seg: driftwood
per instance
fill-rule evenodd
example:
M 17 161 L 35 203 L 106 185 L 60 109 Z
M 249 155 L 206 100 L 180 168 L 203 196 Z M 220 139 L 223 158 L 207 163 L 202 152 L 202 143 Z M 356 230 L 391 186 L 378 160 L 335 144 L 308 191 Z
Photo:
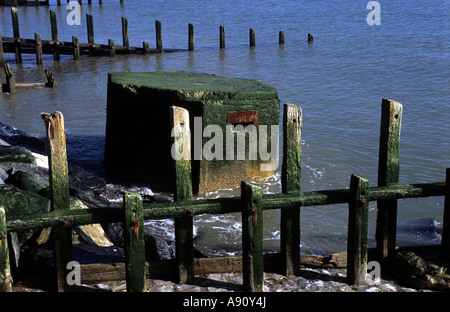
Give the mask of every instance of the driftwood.
M 110 263 L 82 263 L 80 267 L 81 284 L 91 284 L 114 281 L 126 280 L 125 266 L 124 262 L 114 262 Z M 218 273 L 241 273 L 243 268 L 242 256 L 230 256 L 228 257 L 200 258 L 194 258 L 194 275 L 200 275 Z M 332 254 L 328 256 L 300 255 L 300 268 L 345 268 L 346 264 L 347 252 L 341 252 Z M 177 280 L 176 260 L 161 260 L 159 261 L 145 261 L 145 273 L 146 279 L 166 279 Z M 54 275 L 50 272 L 43 273 L 26 279 L 18 283 L 15 287 L 25 286 L 38 288 L 47 285 L 54 279 Z M 280 264 L 280 254 L 264 254 L 264 272 L 277 272 L 281 271 Z

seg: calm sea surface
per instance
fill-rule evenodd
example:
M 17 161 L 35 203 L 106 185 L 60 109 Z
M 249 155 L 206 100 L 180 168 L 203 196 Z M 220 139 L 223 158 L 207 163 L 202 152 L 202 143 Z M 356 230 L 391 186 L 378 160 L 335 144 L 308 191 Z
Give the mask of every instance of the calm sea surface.
M 14 54 L 5 54 L 15 73 L 17 82 L 45 81 L 44 68 L 52 69 L 59 83 L 56 89 L 38 89 L 22 91 L 14 95 L 0 95 L 0 120 L 38 137 L 44 137 L 44 125 L 39 112 L 63 111 L 66 125 L 69 160 L 101 174 L 102 168 L 106 113 L 107 73 L 115 71 L 191 71 L 225 76 L 263 80 L 276 87 L 282 103 L 292 103 L 302 107 L 304 116 L 303 122 L 302 187 L 304 191 L 349 187 L 350 174 L 357 174 L 370 180 L 371 186 L 376 186 L 381 102 L 384 97 L 395 100 L 404 105 L 401 140 L 401 183 L 415 183 L 445 181 L 445 167 L 450 166 L 449 128 L 450 115 L 449 102 L 449 2 L 439 0 L 421 1 L 415 0 L 381 1 L 381 25 L 369 26 L 366 21 L 368 1 L 319 0 L 253 1 L 224 0 L 168 1 L 148 1 L 126 0 L 122 6 L 118 0 L 105 2 L 101 7 L 96 3 L 82 6 L 81 26 L 71 26 L 66 23 L 67 9 L 56 5 L 56 1 L 49 7 L 18 7 L 21 38 L 34 38 L 34 33 L 40 33 L 43 39 L 51 39 L 49 10 L 55 10 L 58 19 L 59 41 L 71 41 L 74 35 L 87 42 L 85 13 L 93 15 L 96 43 L 106 44 L 109 37 L 121 46 L 121 16 L 128 19 L 131 46 L 142 46 L 143 40 L 155 46 L 155 20 L 161 20 L 163 27 L 163 48 L 187 48 L 188 23 L 195 24 L 195 51 L 147 55 L 83 58 L 75 63 L 70 56 L 64 56 L 56 63 L 50 55 L 44 56 L 44 66 L 36 66 L 34 55 L 23 55 L 23 64 L 15 64 Z M 346 249 L 347 221 L 347 205 L 307 207 L 301 213 L 301 250 L 306 253 L 325 254 Z M 443 209 L 443 197 L 399 201 L 398 228 L 398 245 L 439 243 Z M 197 246 L 206 251 L 221 254 L 232 254 L 240 250 L 240 215 L 203 216 L 196 219 Z M 265 219 L 265 245 L 269 251 L 279 248 L 279 214 L 275 211 L 267 211 Z M 12 37 L 10 8 L 2 7 L 0 11 L 0 31 L 3 37 Z M 376 204 L 370 203 L 369 245 L 374 246 Z M 267 192 L 280 192 L 279 174 L 261 184 Z M 219 50 L 219 25 L 226 28 L 226 49 Z M 207 197 L 238 195 L 239 189 L 217 191 Z M 249 48 L 248 32 L 251 27 L 256 30 L 256 48 Z M 170 221 L 149 224 L 170 233 Z M 278 31 L 284 31 L 286 44 L 278 45 Z M 308 45 L 307 34 L 314 34 L 314 42 Z M 4 83 L 3 69 L 0 76 Z

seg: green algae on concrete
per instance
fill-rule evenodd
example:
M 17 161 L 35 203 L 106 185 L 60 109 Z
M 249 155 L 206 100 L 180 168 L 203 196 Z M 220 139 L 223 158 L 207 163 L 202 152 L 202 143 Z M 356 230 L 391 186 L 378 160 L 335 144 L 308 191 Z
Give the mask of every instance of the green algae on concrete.
M 108 177 L 113 180 L 149 183 L 154 189 L 173 190 L 174 176 L 170 164 L 172 160 L 171 151 L 171 132 L 169 116 L 169 106 L 178 106 L 189 110 L 191 129 L 193 140 L 197 138 L 195 130 L 194 117 L 202 117 L 201 134 L 202 143 L 197 145 L 203 147 L 212 137 L 202 137 L 204 128 L 210 125 L 218 125 L 223 131 L 223 154 L 225 160 L 225 127 L 229 124 L 228 113 L 234 111 L 258 111 L 258 120 L 256 125 L 279 126 L 280 101 L 276 89 L 268 83 L 257 80 L 223 77 L 214 75 L 186 72 L 115 72 L 108 75 L 108 100 L 106 130 L 105 161 Z M 274 171 L 260 171 L 260 161 L 248 160 L 248 151 L 246 160 L 233 161 L 216 159 L 208 161 L 192 158 L 193 193 L 202 193 L 221 188 L 239 185 L 242 180 L 255 181 L 272 175 Z M 194 141 L 192 143 L 192 154 L 196 153 Z M 270 130 L 269 130 L 268 147 L 270 151 Z

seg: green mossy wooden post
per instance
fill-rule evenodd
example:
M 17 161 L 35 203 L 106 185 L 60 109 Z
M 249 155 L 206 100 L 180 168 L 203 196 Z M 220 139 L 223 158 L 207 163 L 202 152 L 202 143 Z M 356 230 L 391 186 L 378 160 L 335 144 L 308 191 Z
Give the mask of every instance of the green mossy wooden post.
M 399 158 L 400 133 L 401 129 L 402 111 L 402 104 L 388 99 L 382 99 L 382 106 L 381 124 L 380 135 L 379 159 L 378 170 L 378 186 L 389 186 L 398 183 L 399 179 L 399 171 L 400 167 Z M 376 243 L 377 255 L 380 261 L 386 258 L 395 251 L 397 214 L 397 199 L 381 201 L 377 202 L 378 215 L 377 213 L 376 238 Z
M 36 34 L 35 32 L 35 37 L 36 55 L 36 62 L 38 65 L 43 64 L 42 46 L 42 42 L 40 34 Z
M 57 111 L 53 114 L 41 113 L 41 116 L 45 124 L 47 140 L 47 148 L 49 167 L 49 177 L 50 187 L 51 207 L 51 211 L 70 210 L 69 182 L 68 167 L 66 151 L 66 144 L 63 113 Z M 52 230 L 54 246 L 55 265 L 57 274 L 57 287 L 58 291 L 67 291 L 71 288 L 67 283 L 66 277 L 68 273 L 66 267 L 68 262 L 72 261 L 72 229 L 66 218 L 62 217 L 58 226 L 54 226 Z
M 156 37 L 156 49 L 160 51 L 162 50 L 162 29 L 161 22 L 157 20 L 155 21 Z
M 9 254 L 7 234 L 5 209 L 2 207 L 0 207 L 0 292 L 12 292 L 11 278 L 9 258 Z
M 446 168 L 446 178 L 444 207 L 443 226 L 442 231 L 441 252 L 442 256 L 450 261 L 450 168 Z
M 282 173 L 281 177 L 282 185 L 282 192 L 285 194 L 300 194 L 301 190 L 301 147 L 302 125 L 302 111 L 300 107 L 290 104 L 284 104 L 283 125 L 283 152 Z M 283 267 L 282 272 L 287 276 L 298 274 L 300 262 L 300 205 L 294 209 L 281 209 L 281 247 L 282 263 Z
M 124 17 L 122 17 L 122 29 L 123 43 L 123 47 L 129 47 L 129 41 L 128 26 L 128 22 L 126 18 Z
M 11 13 L 13 30 L 13 34 L 15 41 L 15 55 L 16 63 L 22 63 L 22 58 L 20 44 L 19 19 L 18 21 L 18 12 L 16 7 L 12 7 L 11 9 Z
M 368 180 L 362 178 L 352 174 L 350 185 L 349 214 L 348 220 L 347 265 L 347 283 L 351 285 L 366 285 L 367 260 L 367 255 L 368 251 L 367 247 L 369 199 L 369 184 Z
M 194 25 L 190 23 L 188 26 L 188 47 L 189 51 L 190 51 L 194 50 Z
M 190 142 L 191 134 L 190 136 L 189 114 L 187 110 L 176 106 L 170 106 L 170 116 L 173 140 L 172 151 L 172 157 L 174 157 L 175 171 L 175 185 L 174 200 L 178 202 L 188 200 L 192 200 L 193 193 L 192 189 L 191 164 L 190 159 L 191 155 Z M 193 210 L 187 210 L 185 216 L 175 218 L 176 259 L 178 275 L 177 278 L 179 284 L 193 282 L 194 278 L 193 261 L 194 257 L 193 250 Z
M 264 291 L 264 272 L 263 249 L 263 220 L 262 197 L 262 191 L 260 187 L 244 181 L 241 184 L 242 223 L 243 265 L 243 290 L 250 292 L 260 292 Z
M 53 45 L 53 52 L 54 60 L 60 60 L 60 55 L 59 50 L 58 33 L 57 24 L 56 15 L 55 11 L 51 11 L 50 9 L 50 17 L 51 29 Z
M 123 226 L 124 230 L 125 256 L 125 265 L 127 289 L 128 292 L 144 292 L 146 288 L 145 259 L 144 221 L 143 214 L 143 205 L 141 197 L 138 193 L 126 191 L 124 195 L 123 205 L 124 209 L 124 219 Z

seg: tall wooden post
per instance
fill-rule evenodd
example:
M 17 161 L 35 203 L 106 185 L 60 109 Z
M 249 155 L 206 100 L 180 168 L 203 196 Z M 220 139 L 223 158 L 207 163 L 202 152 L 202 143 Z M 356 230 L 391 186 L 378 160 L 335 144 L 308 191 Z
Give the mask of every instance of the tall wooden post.
M 123 203 L 124 209 L 124 222 L 123 222 L 125 250 L 125 265 L 127 288 L 127 292 L 144 292 L 146 289 L 145 266 L 145 250 L 144 229 L 143 206 L 141 197 L 138 193 L 126 191 L 124 195 Z
M 187 110 L 176 106 L 170 106 L 170 114 L 173 142 L 172 156 L 176 158 L 174 159 L 175 167 L 175 186 L 174 201 L 181 201 L 192 200 L 191 164 L 190 159 L 191 155 L 190 140 L 191 136 L 190 131 L 189 118 L 189 114 Z M 194 257 L 193 250 L 193 210 L 186 210 L 186 216 L 175 218 L 176 259 L 177 265 L 179 283 L 189 283 L 193 282 L 194 278 L 193 261 Z
M 16 7 L 12 7 L 11 9 L 11 13 L 13 29 L 13 33 L 15 45 L 15 55 L 16 63 L 22 63 L 22 58 L 20 44 L 19 19 L 18 21 L 18 12 Z
M 92 15 L 88 14 L 86 14 L 87 29 L 88 41 L 88 42 L 90 46 L 90 51 L 89 56 L 92 56 L 93 54 L 93 49 L 92 45 L 94 44 L 94 32 L 93 19 Z
M 255 185 L 242 181 L 241 186 L 242 217 L 242 221 L 243 267 L 243 290 L 251 292 L 260 292 L 264 291 L 264 272 L 263 249 L 263 221 L 262 198 L 262 192 L 261 188 Z
M 129 47 L 129 43 L 128 26 L 128 22 L 126 18 L 122 17 L 122 27 L 123 43 L 123 47 Z
M 347 283 L 353 285 L 366 285 L 367 261 L 367 241 L 368 229 L 369 181 L 355 175 L 352 175 L 350 185 L 349 215 L 348 222 L 347 262 Z
M 282 182 L 282 193 L 287 194 L 297 193 L 300 194 L 301 190 L 301 147 L 302 125 L 302 111 L 300 107 L 290 104 L 284 104 L 283 125 L 283 156 L 281 182 Z M 288 276 L 298 274 L 300 262 L 300 206 L 293 209 L 281 209 L 281 240 L 282 272 Z
M 225 47 L 225 28 L 224 26 L 220 26 L 219 30 L 220 32 L 220 49 L 226 48 Z
M 283 31 L 279 31 L 279 44 L 284 44 L 285 42 L 284 36 L 284 32 Z
M 157 20 L 155 21 L 156 37 L 156 49 L 158 50 L 162 50 L 162 29 L 161 22 Z
M 254 29 L 250 29 L 249 33 L 250 47 L 254 47 L 255 45 L 255 31 Z
M 57 25 L 56 15 L 55 11 L 50 10 L 50 17 L 51 29 L 53 45 L 53 49 L 54 60 L 60 60 L 58 36 L 58 32 Z
M 382 110 L 380 136 L 378 175 L 378 187 L 387 186 L 398 183 L 400 166 L 399 159 L 399 151 L 402 113 L 402 104 L 391 100 L 382 99 Z M 377 201 L 378 214 L 377 214 L 376 237 L 376 249 L 379 260 L 383 260 L 395 251 L 397 214 L 397 199 L 387 200 Z
M 41 113 L 41 116 L 45 123 L 47 139 L 47 148 L 49 167 L 49 179 L 50 185 L 51 207 L 52 211 L 62 211 L 70 209 L 69 185 L 68 165 L 66 151 L 66 143 L 63 114 L 60 111 L 53 114 Z M 67 291 L 71 289 L 67 282 L 67 271 L 66 266 L 72 259 L 72 229 L 66 220 L 62 218 L 59 226 L 53 227 L 52 232 L 53 236 L 55 264 L 57 275 L 57 285 L 58 291 Z
M 1 31 L 0 33 L 0 67 L 4 67 L 5 65 L 5 61 L 3 49 L 3 45 Z
M 444 207 L 443 226 L 442 231 L 441 252 L 442 256 L 450 261 L 450 168 L 446 168 L 446 174 L 445 197 Z
M 10 265 L 9 260 L 9 254 L 7 234 L 6 219 L 5 208 L 0 206 L 0 292 L 12 292 Z
M 38 65 L 43 63 L 42 46 L 42 42 L 40 34 L 35 33 L 35 38 L 36 56 L 36 62 Z
M 188 48 L 190 51 L 194 50 L 194 25 L 190 23 L 188 26 Z

